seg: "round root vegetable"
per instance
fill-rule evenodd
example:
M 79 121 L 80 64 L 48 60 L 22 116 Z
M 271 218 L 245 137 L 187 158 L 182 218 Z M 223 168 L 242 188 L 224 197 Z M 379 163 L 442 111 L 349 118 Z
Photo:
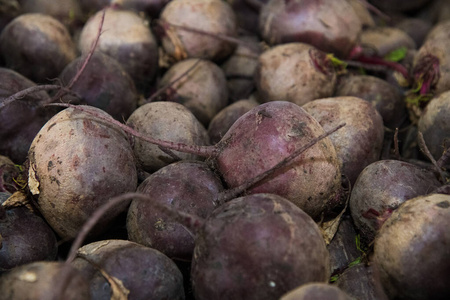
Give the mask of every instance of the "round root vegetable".
M 383 57 L 395 50 L 399 49 L 403 47 L 407 49 L 416 49 L 416 44 L 414 41 L 407 33 L 400 29 L 395 27 L 380 26 L 366 29 L 362 31 L 359 37 L 359 44 L 372 47 L 370 48 L 376 51 L 376 55 Z
M 450 202 L 450 195 L 431 194 L 424 196 L 417 197 L 406 202 L 399 207 L 383 225 L 375 241 L 374 252 L 374 266 L 378 268 L 381 282 L 390 299 L 406 299 L 410 300 L 421 299 L 450 299 L 450 290 L 448 286 L 448 278 L 450 278 L 450 262 L 448 258 L 450 254 Z
M 381 114 L 385 126 L 393 129 L 400 126 L 406 116 L 406 108 L 402 92 L 395 86 L 386 81 L 374 76 L 364 75 L 354 75 L 352 76 L 341 77 L 336 87 L 335 96 L 351 96 L 358 97 L 370 102 L 377 110 Z
M 363 29 L 373 27 L 375 26 L 375 22 L 373 17 L 368 8 L 368 7 L 364 1 L 356 0 L 347 0 L 347 1 L 352 7 L 354 11 L 360 20 Z
M 181 76 L 184 76 L 170 87 L 166 93 L 166 100 L 180 103 L 189 109 L 205 127 L 216 114 L 228 104 L 228 94 L 227 83 L 225 75 L 221 68 L 212 62 L 207 60 L 190 59 L 186 59 L 175 64 L 165 73 L 158 85 L 161 88 L 169 84 Z
M 369 165 L 362 171 L 355 184 L 352 191 L 349 203 L 351 212 L 355 225 L 361 234 L 361 238 L 367 242 L 372 241 L 382 224 L 400 204 L 412 198 L 429 193 L 441 185 L 439 181 L 433 173 L 410 163 L 394 160 L 380 160 Z
M 30 300 L 55 299 L 55 283 L 59 281 L 60 275 L 64 265 L 62 262 L 36 262 L 17 267 L 10 271 L 4 274 L 0 278 L 0 293 L 3 299 L 25 299 Z M 75 300 L 87 300 L 91 299 L 89 291 L 89 286 L 86 280 L 78 270 L 71 267 L 65 269 L 71 279 L 69 284 L 62 294 L 60 299 Z
M 260 52 L 255 49 L 259 49 L 258 43 L 259 41 L 253 36 L 244 36 L 239 38 L 254 46 L 249 48 L 247 45 L 238 45 L 234 52 L 221 66 L 227 79 L 227 84 L 230 100 L 235 101 L 248 98 L 255 88 L 254 75 L 258 62 L 257 58 Z
M 307 300 L 311 299 L 322 300 L 352 300 L 352 298 L 344 292 L 335 286 L 324 283 L 310 283 L 301 286 L 297 288 L 282 296 L 279 300 Z
M 119 121 L 126 120 L 137 107 L 138 97 L 134 82 L 121 65 L 113 58 L 101 52 L 98 51 L 93 54 L 80 77 L 71 88 L 71 91 L 75 93 L 79 99 L 73 99 L 68 96 L 64 98 L 66 102 L 89 105 L 100 108 L 111 115 Z M 76 75 L 79 70 L 80 64 L 84 61 L 85 57 L 80 57 L 68 64 L 58 78 L 64 83 L 69 83 Z
M 26 159 L 30 145 L 36 134 L 51 116 L 49 112 L 42 108 L 39 104 L 50 99 L 49 95 L 44 91 L 37 91 L 18 100 L 12 102 L 0 108 L 0 154 L 7 156 L 17 163 L 22 164 Z M 10 69 L 4 68 L 0 68 L 0 105 L 4 104 L 6 98 L 16 93 L 28 88 L 36 87 L 36 84 L 20 74 Z
M 28 183 L 31 193 L 37 197 L 37 205 L 43 216 L 61 238 L 69 239 L 75 236 L 81 226 L 93 212 L 97 208 L 111 197 L 125 192 L 134 191 L 137 185 L 137 174 L 133 152 L 126 135 L 121 131 L 94 117 L 90 114 L 71 108 L 59 112 L 43 126 L 34 139 L 29 152 L 29 166 Z M 98 227 L 103 229 L 116 216 L 125 209 L 127 205 L 121 205 L 111 210 Z M 93 111 L 112 121 L 111 116 L 98 109 L 85 106 L 85 110 Z
M 208 134 L 210 138 L 211 143 L 215 144 L 219 142 L 225 134 L 234 123 L 238 119 L 244 114 L 253 108 L 259 105 L 255 100 L 240 100 L 229 105 L 216 114 L 209 124 L 208 129 Z
M 119 299 L 114 297 L 121 295 L 127 297 L 123 299 L 135 300 L 160 299 L 183 300 L 185 299 L 182 274 L 173 261 L 157 250 L 124 240 L 105 240 L 91 243 L 84 246 L 78 250 L 76 259 L 72 262 L 72 266 L 81 272 L 88 281 L 90 285 L 91 295 L 92 299 Z
M 217 208 L 204 224 L 203 232 L 197 236 L 192 265 L 191 277 L 195 298 L 199 300 L 206 299 L 278 299 L 282 295 L 300 285 L 310 282 L 326 282 L 329 277 L 329 258 L 325 243 L 315 222 L 300 209 L 282 197 L 270 194 L 257 194 L 235 199 Z
M 149 84 L 153 81 L 158 69 L 158 48 L 156 39 L 144 19 L 134 12 L 120 9 L 108 8 L 105 14 L 102 33 L 96 49 L 101 51 L 117 60 L 125 70 L 134 80 L 138 90 L 147 91 Z M 95 39 L 97 38 L 99 25 L 102 21 L 103 11 L 99 11 L 87 21 L 82 30 L 79 40 L 78 47 L 82 53 L 88 53 Z
M 407 33 L 415 42 L 416 46 L 420 47 L 425 39 L 430 30 L 431 30 L 432 26 L 431 22 L 428 21 L 422 18 L 405 17 L 396 23 L 395 27 Z
M 128 236 L 130 240 L 158 250 L 173 259 L 190 261 L 193 253 L 195 238 L 192 232 L 181 223 L 177 222 L 159 210 L 155 209 L 154 202 L 170 205 L 173 209 L 195 215 L 206 219 L 218 204 L 214 201 L 223 189 L 221 181 L 207 165 L 201 162 L 187 161 L 180 161 L 169 165 L 155 172 L 139 185 L 137 191 L 149 196 L 148 201 L 134 200 L 128 209 L 127 226 Z
M 72 31 L 82 24 L 84 18 L 79 1 L 75 0 L 62 0 L 56 2 L 52 1 L 42 0 L 20 0 L 20 4 L 22 8 L 23 13 L 39 13 L 52 16 L 58 20 Z
M 206 130 L 203 126 L 187 108 L 180 104 L 172 102 L 152 102 L 139 107 L 134 111 L 127 121 L 127 125 L 133 128 L 140 133 L 158 139 L 166 140 L 200 146 L 209 144 L 209 138 Z M 134 154 L 140 167 L 149 172 L 155 171 L 177 160 L 198 160 L 202 159 L 199 155 L 174 151 L 167 151 L 166 149 L 139 139 L 135 139 L 133 143 L 133 148 Z
M 254 34 L 259 34 L 259 14 L 262 6 L 268 2 L 268 0 L 258 0 L 254 1 L 242 0 L 226 0 L 230 4 L 234 11 L 236 15 L 238 27 L 243 29 Z
M 283 100 L 292 102 L 298 105 L 302 105 L 312 100 L 321 98 L 332 97 L 336 83 L 336 73 L 325 53 L 317 50 L 313 47 L 309 45 L 301 43 L 288 43 L 290 44 L 280 45 L 267 50 L 260 55 L 255 75 L 258 98 L 262 102 Z
M 28 208 L 24 207 L 6 208 L 3 206 L 4 202 L 8 197 L 2 200 L 4 194 L 11 195 L 8 193 L 0 193 L 0 273 L 18 266 L 36 261 L 53 260 L 56 258 L 58 248 L 55 234 L 43 219 L 31 212 Z
M 363 25 L 350 4 L 345 0 L 325 0 L 321 1 L 299 0 L 288 1 L 280 0 L 271 0 L 261 9 L 259 23 L 260 31 L 264 39 L 270 44 L 278 44 L 296 42 L 306 43 L 311 45 L 324 52 L 331 52 L 340 57 L 346 57 L 354 45 Z
M 300 145 L 305 144 L 324 132 L 323 128 L 314 118 L 298 105 L 284 101 L 273 101 L 258 106 L 246 113 L 234 123 L 222 139 L 219 145 L 224 142 L 223 148 L 215 160 L 218 169 L 229 187 L 236 187 L 274 166 L 278 161 L 292 153 Z M 274 177 L 263 181 L 251 189 L 249 193 L 273 193 L 284 197 L 290 200 L 314 218 L 318 218 L 324 210 L 328 202 L 337 196 L 341 181 L 341 174 L 336 152 L 330 139 L 325 138 L 299 156 L 289 167 L 277 171 Z
M 412 73 L 413 73 L 413 78 L 417 86 L 420 87 L 420 95 L 426 95 L 432 93 L 437 95 L 450 89 L 450 37 L 450 21 L 445 21 L 434 26 L 427 36 L 423 44 L 420 48 L 415 56 Z
M 3 30 L 0 35 L 0 54 L 5 62 L 6 66 L 20 73 L 33 81 L 41 83 L 57 77 L 66 65 L 76 57 L 76 51 L 70 35 L 66 27 L 56 19 L 47 15 L 34 13 L 22 14 L 9 23 Z
M 439 95 L 432 99 L 425 108 L 418 122 L 418 129 L 423 135 L 426 145 L 433 156 L 436 160 L 440 158 L 444 152 L 450 145 L 450 90 Z
M 347 126 L 330 137 L 336 151 L 341 167 L 341 171 L 342 175 L 346 176 L 352 185 L 353 185 L 361 171 L 368 165 L 376 161 L 380 158 L 383 142 L 384 130 L 382 118 L 375 108 L 369 102 L 359 98 L 350 96 L 348 97 L 337 97 L 313 100 L 302 107 L 315 118 L 325 130 L 327 130 L 345 122 Z
M 237 34 L 237 23 L 235 14 L 231 7 L 226 1 L 214 0 L 171 0 L 164 8 L 161 13 L 160 17 L 163 34 L 161 41 L 164 49 L 168 54 L 177 60 L 181 60 L 187 58 L 200 58 L 209 59 L 213 61 L 220 61 L 230 55 L 235 48 L 235 44 L 218 37 L 223 36 L 233 37 Z M 206 30 L 211 34 L 206 34 L 183 29 L 183 26 L 200 30 Z

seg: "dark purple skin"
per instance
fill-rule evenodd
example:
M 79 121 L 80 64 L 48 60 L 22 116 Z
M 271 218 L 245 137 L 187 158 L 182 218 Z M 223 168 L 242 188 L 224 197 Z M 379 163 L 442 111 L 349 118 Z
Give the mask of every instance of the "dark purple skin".
M 432 1 L 426 0 L 398 0 L 394 1 L 390 0 L 371 0 L 370 3 L 372 4 L 383 11 L 394 12 L 405 12 L 413 10 L 416 10 L 422 7 Z
M 209 124 L 208 129 L 208 134 L 210 138 L 211 143 L 214 144 L 218 143 L 233 124 L 236 120 L 251 109 L 259 105 L 256 101 L 252 100 L 240 100 L 229 105 L 223 109 L 213 118 Z
M 95 52 L 83 72 L 81 76 L 70 90 L 77 95 L 77 99 L 72 99 L 69 95 L 64 98 L 67 102 L 74 104 L 81 104 L 93 106 L 102 109 L 120 121 L 126 120 L 137 107 L 138 95 L 133 80 L 118 62 L 113 58 L 101 52 Z M 76 75 L 81 65 L 86 57 L 80 57 L 68 64 L 59 77 L 64 84 L 68 84 Z
M 104 240 L 88 244 L 79 249 L 77 258 L 72 262 L 72 266 L 79 270 L 83 275 L 89 281 L 92 299 L 111 299 L 112 291 L 111 286 L 95 266 L 96 265 L 102 269 L 108 274 L 121 281 L 123 287 L 129 291 L 127 299 L 132 300 L 162 299 L 185 300 L 182 275 L 175 263 L 162 253 L 154 249 L 132 242 L 124 240 Z
M 197 236 L 192 265 L 191 278 L 196 300 L 215 299 L 277 299 L 285 293 L 303 284 L 310 282 L 326 282 L 329 278 L 329 258 L 324 241 L 315 222 L 300 209 L 284 198 L 271 194 L 256 194 L 232 200 L 217 208 L 204 224 L 203 228 Z
M 169 165 L 152 174 L 139 186 L 137 191 L 145 194 L 151 197 L 153 201 L 170 206 L 177 210 L 192 214 L 206 219 L 217 205 L 214 201 L 223 189 L 221 181 L 205 163 L 192 161 L 181 161 Z M 145 201 L 133 201 L 128 211 L 127 224 L 128 235 L 130 240 L 158 250 L 173 259 L 191 261 L 195 240 L 195 233 L 193 233 L 179 222 L 174 221 L 167 215 L 155 209 L 151 202 Z
M 362 23 L 351 6 L 347 1 L 338 0 L 292 0 L 288 1 L 282 0 L 271 0 L 261 9 L 259 23 L 260 33 L 269 44 L 277 44 L 293 42 L 300 42 L 309 44 L 325 52 L 331 52 L 340 57 L 346 58 L 355 43 L 358 35 L 362 28 Z
M 374 267 L 370 265 L 365 265 L 364 262 L 356 265 L 349 268 L 341 274 L 336 282 L 336 286 L 349 295 L 355 299 L 376 300 L 388 300 L 388 298 L 384 292 L 379 279 L 378 274 Z
M 2 1 L 2 5 L 0 7 L 0 33 L 6 25 L 21 13 L 21 8 L 17 0 L 11 0 L 7 1 Z M 1 60 L 0 58 L 0 62 L 1 64 Z
M 342 220 L 335 235 L 330 243 L 327 247 L 329 251 L 330 255 L 330 259 L 331 269 L 332 276 L 340 273 L 346 269 L 350 263 L 357 259 L 362 253 L 356 248 L 355 238 L 357 234 L 352 220 L 349 215 L 344 215 Z
M 259 13 L 263 5 L 265 5 L 269 0 L 228 0 L 228 1 L 235 12 L 237 20 L 238 26 L 243 29 L 252 33 L 257 34 L 259 33 Z
M 319 135 L 323 133 L 323 128 L 315 119 L 302 108 L 293 103 L 285 101 L 272 101 L 256 107 L 246 113 L 235 122 L 224 136 L 218 146 L 223 148 L 215 160 L 217 169 L 222 175 L 229 188 L 235 187 L 240 185 L 269 169 L 300 147 Z M 281 169 L 272 176 L 258 184 L 247 192 L 252 193 L 273 193 L 284 197 L 290 200 L 314 218 L 320 216 L 329 200 L 335 197 L 340 187 L 341 179 L 340 169 L 336 152 L 330 139 L 326 138 L 298 156 L 289 166 Z
M 31 212 L 28 208 L 24 207 L 9 208 L 7 209 L 0 205 L 0 273 L 18 266 L 36 261 L 55 260 L 58 248 L 55 234 L 45 221 L 40 217 Z M 11 194 L 7 193 L 0 193 L 0 204 L 4 202 Z
M 122 8 L 132 10 L 139 12 L 143 12 L 151 18 L 157 18 L 164 7 L 167 3 L 172 0 L 110 0 L 111 5 L 117 5 Z
M 400 89 L 384 80 L 374 76 L 364 75 L 352 75 L 345 77 L 341 77 L 336 87 L 335 96 L 353 96 L 361 98 L 372 103 L 383 118 L 384 125 L 389 128 L 394 129 L 399 126 L 400 126 L 407 114 L 405 103 L 403 100 L 403 95 Z
M 6 67 L 13 69 L 35 82 L 40 83 L 47 83 L 51 79 L 56 78 L 67 64 L 75 58 L 77 54 L 76 49 L 68 30 L 63 24 L 56 19 L 48 15 L 31 13 L 20 15 L 9 23 L 0 34 L 0 54 L 5 62 Z
M 55 262 L 39 261 L 17 267 L 6 273 L 0 277 L 0 293 L 3 299 L 26 299 L 30 300 L 51 299 L 80 300 L 90 299 L 89 284 L 79 271 L 73 268 L 63 269 L 64 262 Z M 70 280 L 62 295 L 56 295 L 57 288 L 55 289 L 56 283 L 58 283 L 63 270 L 68 273 Z M 60 299 L 54 297 L 60 296 Z
M 26 160 L 27 154 L 32 141 L 39 130 L 47 121 L 51 116 L 49 110 L 40 107 L 38 103 L 50 99 L 49 95 L 44 91 L 39 91 L 13 102 L 6 106 L 0 109 L 0 154 L 8 157 L 16 163 L 21 164 Z M 5 68 L 0 68 L 0 104 L 3 99 L 27 88 L 36 86 L 36 84 L 13 70 Z
M 442 185 L 433 172 L 409 163 L 395 160 L 380 160 L 368 166 L 362 171 L 355 184 L 352 191 L 349 203 L 352 216 L 356 226 L 361 235 L 361 239 L 367 242 L 371 242 L 384 221 L 388 218 L 393 211 L 406 201 L 412 198 L 429 193 Z

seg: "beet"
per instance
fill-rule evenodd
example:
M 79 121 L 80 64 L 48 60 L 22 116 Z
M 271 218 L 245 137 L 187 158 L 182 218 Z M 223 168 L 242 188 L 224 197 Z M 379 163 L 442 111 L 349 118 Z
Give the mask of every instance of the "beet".
M 15 268 L 9 272 L 4 274 L 0 278 L 0 293 L 4 299 L 27 299 L 32 300 L 49 299 L 53 299 L 59 295 L 55 295 L 55 283 L 59 281 L 60 275 L 64 264 L 61 262 L 44 262 L 40 261 L 31 263 Z M 87 300 L 91 299 L 89 292 L 89 286 L 86 280 L 79 271 L 70 267 L 67 271 L 71 279 L 69 284 L 62 294 L 60 299 L 75 300 Z
M 334 92 L 337 76 L 335 71 L 325 54 L 311 46 L 303 43 L 287 43 L 289 44 L 279 45 L 267 50 L 260 55 L 256 71 L 255 78 L 258 95 L 258 100 L 262 102 L 283 100 L 292 102 L 298 105 L 302 105 L 312 100 L 322 98 L 331 97 Z
M 450 278 L 450 262 L 448 258 L 450 251 L 449 245 L 450 241 L 450 196 L 441 194 L 430 194 L 409 200 L 400 206 L 383 225 L 375 241 L 374 252 L 374 264 L 379 270 L 381 283 L 390 299 L 406 299 L 410 300 L 419 299 L 450 299 L 450 292 L 447 279 Z
M 341 173 L 349 179 L 351 185 L 353 185 L 361 171 L 368 165 L 380 159 L 383 142 L 384 130 L 382 118 L 375 108 L 369 102 L 359 98 L 353 97 L 333 97 L 331 98 L 319 99 L 309 102 L 302 107 L 315 118 L 326 131 L 342 123 L 346 123 L 346 127 L 329 137 L 335 148 L 341 167 Z
M 157 18 L 162 10 L 168 2 L 172 0 L 110 0 L 111 5 L 115 5 L 120 7 L 124 9 L 131 10 L 135 11 L 139 13 L 145 13 L 148 17 L 153 18 Z
M 17 163 L 21 164 L 25 162 L 31 143 L 37 133 L 40 129 L 51 117 L 51 113 L 47 110 L 39 105 L 41 102 L 49 102 L 50 98 L 46 91 L 38 91 L 16 101 L 14 101 L 0 109 L 0 154 L 7 156 Z M 25 89 L 35 87 L 36 84 L 20 74 L 10 69 L 4 68 L 0 68 L 0 104 L 4 103 L 5 99 L 10 96 Z
M 323 300 L 352 300 L 352 298 L 344 292 L 335 286 L 323 283 L 310 283 L 301 286 L 282 296 L 279 300 L 306 300 L 310 299 Z
M 137 175 L 135 162 L 130 144 L 126 136 L 121 130 L 115 129 L 89 114 L 69 108 L 57 114 L 45 124 L 36 136 L 30 148 L 29 155 L 30 164 L 29 166 L 28 183 L 31 193 L 36 196 L 38 207 L 44 217 L 60 237 L 67 239 L 73 238 L 77 234 L 80 227 L 88 218 L 94 210 L 111 197 L 125 192 L 134 191 L 137 185 Z M 108 216 L 103 219 L 97 230 L 104 229 L 111 220 L 125 209 L 126 205 L 122 204 L 109 212 Z M 112 120 L 110 116 L 99 109 L 85 106 L 85 108 Z
M 214 61 L 221 61 L 230 55 L 235 48 L 235 44 L 216 37 L 171 26 L 169 25 L 186 26 L 195 29 L 206 31 L 214 35 L 234 37 L 237 33 L 237 24 L 235 14 L 231 7 L 226 1 L 216 0 L 171 0 L 164 8 L 161 13 L 160 17 L 163 34 L 161 41 L 163 47 L 166 53 L 178 61 L 187 58 L 202 58 Z
M 203 231 L 197 236 L 192 265 L 191 279 L 194 291 L 195 299 L 279 299 L 280 296 L 296 287 L 309 282 L 326 282 L 329 277 L 329 258 L 324 241 L 317 226 L 311 218 L 300 209 L 282 197 L 269 194 L 257 194 L 235 199 L 217 208 L 204 224 Z
M 58 248 L 55 234 L 45 221 L 40 217 L 34 214 L 26 206 L 11 208 L 6 208 L 2 205 L 10 195 L 9 193 L 0 193 L 0 222 L 0 273 L 18 266 L 37 261 L 52 260 L 56 258 Z
M 171 68 L 170 67 L 157 84 L 161 88 L 169 84 L 184 74 L 187 74 L 170 87 L 166 94 L 165 100 L 177 102 L 182 104 L 189 109 L 204 126 L 207 126 L 212 118 L 222 109 L 228 104 L 228 92 L 225 74 L 219 66 L 208 60 L 187 59 L 174 64 Z
M 172 102 L 152 102 L 137 108 L 128 119 L 127 124 L 142 134 L 155 138 L 194 145 L 209 145 L 209 138 L 205 128 L 186 107 L 180 104 Z M 133 148 L 134 154 L 140 167 L 149 172 L 153 172 L 173 162 L 181 159 L 192 160 L 199 160 L 204 159 L 194 154 L 176 152 L 178 151 L 170 152 L 155 145 L 146 142 L 136 138 L 133 143 Z
M 261 34 L 266 42 L 270 44 L 276 44 L 296 42 L 307 43 L 325 52 L 331 52 L 340 57 L 347 57 L 350 51 L 355 44 L 362 27 L 361 21 L 356 14 L 352 6 L 345 0 L 324 0 L 320 1 L 302 0 L 285 1 L 283 0 L 271 0 L 261 9 L 259 24 Z
M 370 102 L 377 110 L 383 118 L 384 125 L 389 128 L 394 129 L 400 126 L 407 114 L 406 108 L 402 91 L 397 87 L 380 78 L 368 75 L 352 75 L 350 76 L 341 77 L 336 87 L 335 96 L 353 96 L 358 97 Z
M 40 83 L 48 82 L 48 80 L 56 78 L 66 65 L 76 57 L 76 49 L 67 28 L 55 18 L 43 14 L 32 13 L 28 14 L 22 14 L 9 23 L 3 30 L 0 35 L 0 54 L 5 62 L 6 66 L 20 73 L 31 80 Z
M 208 134 L 210 138 L 211 143 L 215 144 L 219 142 L 228 130 L 234 123 L 234 122 L 251 109 L 259 105 L 256 101 L 252 100 L 240 100 L 229 105 L 217 113 L 214 117 L 209 124 L 208 129 Z
M 229 187 L 236 187 L 275 165 L 279 161 L 293 152 L 300 145 L 323 133 L 323 128 L 313 117 L 300 107 L 290 102 L 282 101 L 274 101 L 260 105 L 249 111 L 235 122 L 222 139 L 226 144 L 216 159 L 217 167 Z M 292 165 L 276 172 L 276 177 L 266 180 L 252 188 L 249 192 L 254 193 L 273 193 L 284 197 L 290 200 L 315 219 L 324 211 L 327 202 L 336 197 L 340 187 L 341 175 L 336 153 L 334 147 L 329 139 L 324 139 L 298 157 Z
M 429 193 L 433 190 L 441 185 L 434 174 L 430 171 L 409 163 L 395 160 L 380 160 L 369 165 L 362 171 L 353 188 L 350 199 L 350 210 L 356 226 L 361 234 L 361 238 L 368 243 L 373 240 L 381 225 L 400 204 L 412 198 Z
M 89 281 L 92 299 L 112 299 L 115 291 L 111 286 L 111 278 L 115 281 L 120 283 L 121 290 L 129 300 L 163 299 L 184 300 L 183 278 L 181 273 L 174 262 L 157 250 L 150 248 L 125 240 L 103 240 L 87 244 L 78 250 L 77 258 L 72 262 L 72 266 L 79 270 L 88 281 Z M 111 277 L 106 279 L 102 271 Z
M 412 49 L 416 49 L 416 44 L 412 38 L 408 34 L 402 30 L 396 27 L 380 26 L 377 27 L 369 28 L 362 31 L 359 37 L 359 44 L 369 47 L 376 52 L 377 55 L 383 57 L 391 52 L 401 48 Z
M 121 65 L 113 58 L 101 52 L 96 51 L 92 56 L 82 74 L 70 89 L 78 96 L 71 99 L 70 95 L 64 97 L 65 101 L 70 101 L 71 103 L 78 104 L 90 105 L 101 109 L 113 116 L 117 120 L 122 121 L 126 120 L 137 107 L 138 96 L 134 82 Z M 84 61 L 85 57 L 79 57 L 67 65 L 59 77 L 63 83 L 68 84 L 76 75 L 82 62 Z
M 440 158 L 444 152 L 450 145 L 450 91 L 446 91 L 430 100 L 428 104 L 425 108 L 422 115 L 419 120 L 417 128 L 423 135 L 426 145 L 433 156 L 436 160 Z
M 158 70 L 158 48 L 156 40 L 146 21 L 133 11 L 110 8 L 105 9 L 105 16 L 102 33 L 96 49 L 116 59 L 133 79 L 139 91 L 146 92 L 155 77 Z M 90 51 L 92 44 L 98 35 L 98 28 L 103 16 L 103 11 L 99 11 L 86 22 L 82 30 L 79 38 L 78 47 L 83 54 L 87 54 Z
M 169 205 L 174 209 L 195 215 L 202 218 L 206 219 L 217 205 L 214 201 L 223 189 L 221 181 L 205 163 L 190 161 L 180 161 L 169 165 L 155 172 L 139 185 L 137 192 L 149 195 L 149 201 L 133 200 L 128 211 L 127 224 L 128 235 L 130 240 L 158 250 L 173 259 L 191 261 L 195 240 L 194 233 L 180 223 L 174 221 L 168 216 L 155 208 L 153 202 Z

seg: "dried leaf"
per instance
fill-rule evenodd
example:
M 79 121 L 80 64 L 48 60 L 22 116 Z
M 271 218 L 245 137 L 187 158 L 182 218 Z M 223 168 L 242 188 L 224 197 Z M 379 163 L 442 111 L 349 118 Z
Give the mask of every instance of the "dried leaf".
M 18 191 L 13 194 L 4 202 L 3 202 L 2 206 L 6 208 L 10 208 L 24 206 L 30 204 L 26 194 L 25 193 L 21 191 Z
M 337 231 L 343 215 L 347 208 L 349 200 L 350 197 L 347 197 L 346 202 L 344 207 L 337 217 L 329 221 L 321 223 L 319 228 L 325 241 L 327 245 L 331 242 L 335 235 Z

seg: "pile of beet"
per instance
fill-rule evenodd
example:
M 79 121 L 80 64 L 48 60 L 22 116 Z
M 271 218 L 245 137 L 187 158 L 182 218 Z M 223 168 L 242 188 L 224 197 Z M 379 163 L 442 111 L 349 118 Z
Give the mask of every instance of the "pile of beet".
M 2 299 L 182 299 L 194 300 L 239 299 L 352 299 L 421 300 L 450 299 L 450 42 L 450 3 L 445 0 L 386 1 L 370 0 L 138 0 L 54 1 L 0 0 L 0 293 Z

